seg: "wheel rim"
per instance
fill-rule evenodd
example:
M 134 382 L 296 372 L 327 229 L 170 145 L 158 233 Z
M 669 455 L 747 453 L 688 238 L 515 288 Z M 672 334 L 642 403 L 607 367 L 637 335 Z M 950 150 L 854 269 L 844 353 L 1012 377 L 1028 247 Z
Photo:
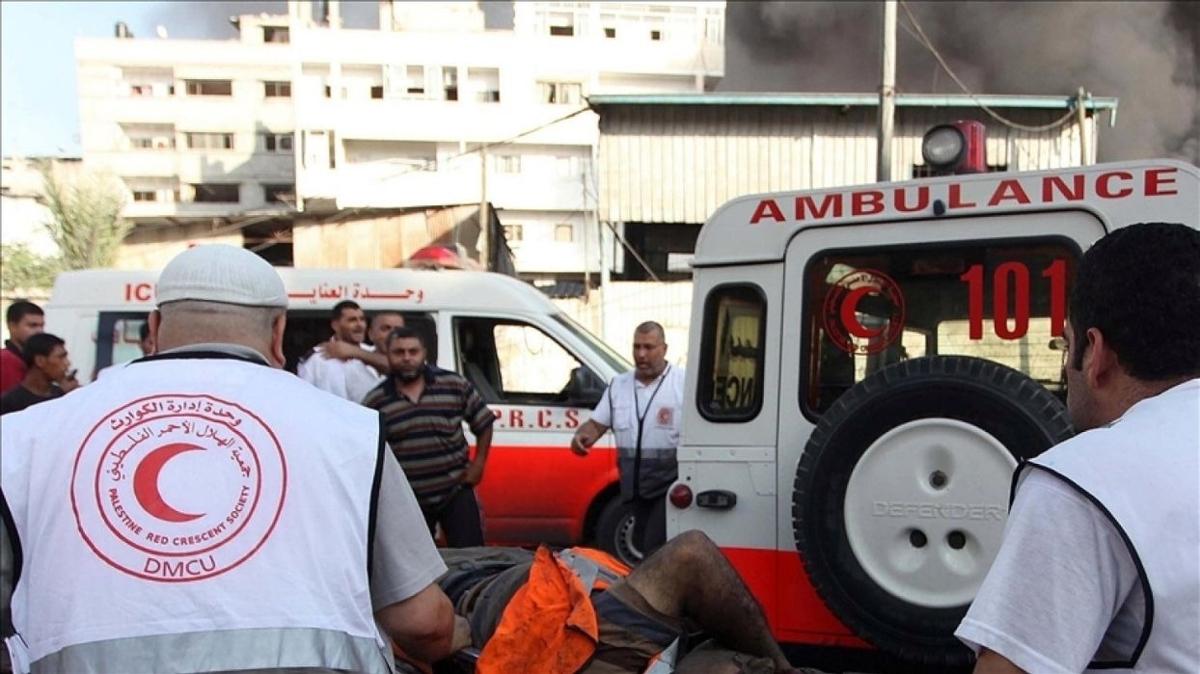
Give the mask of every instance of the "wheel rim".
M 643 554 L 636 546 L 634 540 L 634 530 L 637 516 L 628 512 L 621 520 L 615 531 L 615 547 L 621 560 L 628 563 L 635 563 L 642 560 Z
M 1017 463 L 1008 450 L 990 434 L 973 425 L 946 418 L 929 418 L 908 422 L 889 431 L 873 443 L 855 465 L 848 482 L 844 506 L 844 520 L 849 544 L 858 562 L 875 583 L 898 598 L 923 607 L 948 609 L 971 602 L 999 547 L 1006 518 L 1011 477 Z

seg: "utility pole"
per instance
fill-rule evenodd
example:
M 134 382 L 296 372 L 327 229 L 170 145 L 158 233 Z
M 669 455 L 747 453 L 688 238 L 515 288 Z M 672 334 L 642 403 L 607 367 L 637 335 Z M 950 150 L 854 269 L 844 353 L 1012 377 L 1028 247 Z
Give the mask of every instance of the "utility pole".
M 877 181 L 882 182 L 891 181 L 891 150 L 894 126 L 897 5 L 896 0 L 884 0 L 883 5 L 882 51 L 881 62 L 882 77 L 879 93 L 879 124 L 877 166 Z
M 490 239 L 490 222 L 487 191 L 487 180 L 488 170 L 487 165 L 488 157 L 486 144 L 481 144 L 479 151 L 481 170 L 481 191 L 479 209 L 479 223 L 480 231 L 477 246 L 479 252 L 481 264 L 485 270 L 490 270 L 490 253 L 489 249 Z

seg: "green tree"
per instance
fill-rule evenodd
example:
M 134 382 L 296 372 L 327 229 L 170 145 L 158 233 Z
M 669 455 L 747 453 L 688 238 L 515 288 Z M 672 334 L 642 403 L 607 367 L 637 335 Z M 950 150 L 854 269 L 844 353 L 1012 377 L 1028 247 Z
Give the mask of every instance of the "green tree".
M 112 266 L 121 243 L 133 225 L 120 216 L 125 203 L 124 191 L 110 173 L 85 172 L 68 179 L 48 161 L 39 166 L 43 179 L 43 199 L 52 216 L 46 227 L 60 251 L 59 265 L 61 269 L 70 270 Z
M 46 289 L 50 288 L 59 269 L 59 262 L 57 258 L 41 256 L 31 251 L 26 244 L 14 244 L 12 245 L 0 245 L 0 288 L 6 296 L 12 296 L 19 292 L 34 289 Z

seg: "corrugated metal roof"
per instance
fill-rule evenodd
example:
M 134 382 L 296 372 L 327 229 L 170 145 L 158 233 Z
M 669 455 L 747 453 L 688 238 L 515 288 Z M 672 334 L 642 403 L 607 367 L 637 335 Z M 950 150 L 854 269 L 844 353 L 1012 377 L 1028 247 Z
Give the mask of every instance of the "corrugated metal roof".
M 673 94 L 631 94 L 597 95 L 586 98 L 592 108 L 617 105 L 711 105 L 716 106 L 747 105 L 796 106 L 878 106 L 878 94 L 864 93 L 677 93 Z M 896 101 L 897 107 L 977 107 L 981 104 L 993 108 L 1069 109 L 1074 106 L 1076 98 L 1072 96 L 989 95 L 968 96 L 964 94 L 897 94 Z M 1111 110 L 1113 124 L 1119 101 L 1118 97 L 1088 97 L 1085 102 L 1086 110 Z
M 600 112 L 599 216 L 604 222 L 703 223 L 719 205 L 737 196 L 754 193 L 828 188 L 874 182 L 876 174 L 876 110 L 865 106 L 675 105 L 613 105 Z M 992 126 L 987 141 L 988 162 L 1015 171 L 1066 167 L 1080 164 L 1083 136 L 1074 119 L 1064 126 L 1039 132 Z M 892 175 L 901 180 L 912 176 L 913 166 L 923 164 L 920 139 L 931 126 L 955 119 L 988 120 L 980 108 L 951 110 L 930 106 L 907 106 L 897 111 L 892 157 Z M 1063 115 L 1056 109 L 1008 110 L 1007 115 L 1026 125 L 1044 125 Z M 1094 156 L 1098 118 L 1090 115 L 1084 122 L 1090 132 L 1089 158 Z

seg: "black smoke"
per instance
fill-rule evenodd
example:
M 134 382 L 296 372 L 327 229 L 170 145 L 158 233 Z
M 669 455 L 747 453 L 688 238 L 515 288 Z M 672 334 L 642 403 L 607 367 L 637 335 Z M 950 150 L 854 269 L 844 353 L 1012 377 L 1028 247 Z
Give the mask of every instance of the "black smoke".
M 911 2 L 907 5 L 931 41 L 972 92 L 991 94 L 1036 94 L 1073 95 L 1081 86 L 1094 95 L 1120 97 L 1118 124 L 1100 131 L 1100 157 L 1104 160 L 1173 156 L 1200 163 L 1200 3 L 1180 0 L 1169 2 Z M 726 75 L 718 89 L 729 91 L 798 91 L 869 92 L 879 90 L 881 2 L 729 2 L 727 8 Z M 897 87 L 903 93 L 961 93 L 917 39 L 903 7 L 898 10 Z

